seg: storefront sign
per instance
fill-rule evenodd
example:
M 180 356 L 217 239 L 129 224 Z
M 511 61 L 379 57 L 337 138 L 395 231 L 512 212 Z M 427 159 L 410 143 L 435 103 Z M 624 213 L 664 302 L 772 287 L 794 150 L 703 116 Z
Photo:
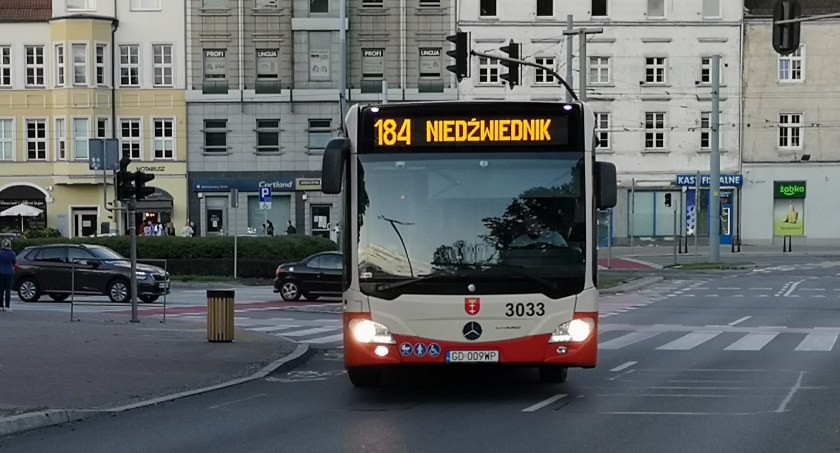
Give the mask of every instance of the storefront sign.
M 199 179 L 193 180 L 192 189 L 195 192 L 229 192 L 233 189 L 245 192 L 256 192 L 262 187 L 270 187 L 274 192 L 283 191 L 296 191 L 295 179 L 287 178 L 289 179 L 263 180 L 254 179 L 250 180 L 235 179 L 237 180 L 209 179 Z
M 720 185 L 728 187 L 741 187 L 743 184 L 743 176 L 740 174 L 720 174 Z M 676 182 L 676 186 L 696 186 L 696 175 L 677 175 Z M 710 186 L 711 179 L 709 175 L 705 174 L 706 175 L 701 175 L 700 184 L 701 187 L 706 187 Z
M 135 171 L 148 172 L 164 172 L 166 171 L 166 167 L 164 166 L 138 166 Z
M 774 181 L 774 199 L 806 198 L 806 181 Z
M 306 191 L 316 191 L 321 190 L 321 178 L 296 178 L 295 182 L 297 190 Z

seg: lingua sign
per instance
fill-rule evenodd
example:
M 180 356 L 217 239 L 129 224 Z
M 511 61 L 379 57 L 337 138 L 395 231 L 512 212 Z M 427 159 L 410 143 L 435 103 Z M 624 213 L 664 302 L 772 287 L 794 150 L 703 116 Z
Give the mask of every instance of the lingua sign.
M 774 181 L 774 199 L 783 199 L 806 198 L 806 181 Z

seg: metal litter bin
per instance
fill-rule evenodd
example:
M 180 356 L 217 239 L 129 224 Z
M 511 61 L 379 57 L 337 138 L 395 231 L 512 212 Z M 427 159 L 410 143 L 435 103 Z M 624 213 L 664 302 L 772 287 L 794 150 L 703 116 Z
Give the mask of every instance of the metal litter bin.
M 209 342 L 231 342 L 234 338 L 234 314 L 235 290 L 207 290 L 207 337 Z

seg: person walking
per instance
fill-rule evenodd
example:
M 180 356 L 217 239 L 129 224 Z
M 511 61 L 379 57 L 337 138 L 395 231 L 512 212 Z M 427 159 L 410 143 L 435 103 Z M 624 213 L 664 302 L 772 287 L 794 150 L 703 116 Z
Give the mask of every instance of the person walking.
M 187 222 L 181 231 L 181 236 L 184 237 L 193 237 L 194 233 L 194 231 L 192 227 L 190 222 Z
M 0 245 L 0 311 L 11 311 L 10 303 L 11 301 L 11 291 L 15 274 L 16 258 L 15 254 L 11 249 L 11 241 L 5 238 Z
M 266 224 L 267 224 L 266 228 L 266 232 L 268 236 L 273 236 L 274 234 L 274 228 L 273 223 L 269 220 L 267 220 Z
M 287 235 L 291 235 L 296 233 L 296 229 L 292 223 L 290 219 L 288 222 L 287 230 L 286 228 L 286 233 Z

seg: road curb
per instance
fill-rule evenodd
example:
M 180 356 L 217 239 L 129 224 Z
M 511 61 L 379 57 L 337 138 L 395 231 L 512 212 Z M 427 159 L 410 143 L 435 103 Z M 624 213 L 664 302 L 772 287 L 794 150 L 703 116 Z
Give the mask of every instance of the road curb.
M 0 419 L 0 437 L 55 425 L 78 421 L 98 415 L 117 413 L 158 404 L 234 386 L 263 378 L 273 372 L 280 370 L 291 369 L 305 362 L 311 356 L 312 351 L 307 343 L 300 343 L 293 352 L 270 363 L 252 375 L 209 386 L 155 398 L 117 407 L 104 409 L 76 410 L 60 409 L 26 413 Z
M 598 291 L 602 294 L 612 294 L 633 291 L 664 280 L 664 277 L 660 276 L 654 276 L 652 277 L 643 277 L 614 287 L 601 289 Z

